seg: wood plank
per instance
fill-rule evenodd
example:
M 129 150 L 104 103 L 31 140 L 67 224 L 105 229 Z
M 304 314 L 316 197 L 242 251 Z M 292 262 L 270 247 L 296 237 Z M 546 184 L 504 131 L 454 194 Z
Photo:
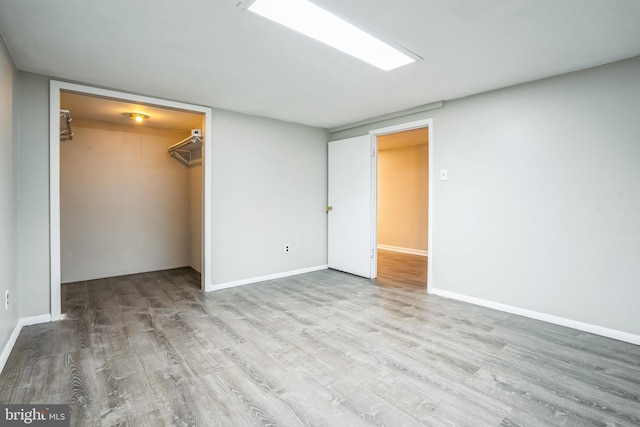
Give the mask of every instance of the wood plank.
M 24 327 L 0 377 L 0 400 L 4 403 L 71 403 L 73 425 L 346 425 L 520 426 L 540 425 L 640 425 L 640 347 L 562 327 L 427 294 L 425 289 L 394 275 L 392 285 L 328 270 L 205 294 L 199 288 L 200 276 L 191 269 L 183 268 L 63 285 L 63 321 Z

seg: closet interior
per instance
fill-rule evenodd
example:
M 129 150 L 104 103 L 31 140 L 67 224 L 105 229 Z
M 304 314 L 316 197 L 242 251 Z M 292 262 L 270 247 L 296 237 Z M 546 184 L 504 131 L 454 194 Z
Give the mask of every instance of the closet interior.
M 61 95 L 60 169 L 61 267 L 62 283 L 67 283 L 189 266 L 202 273 L 203 140 L 204 116 L 198 113 L 138 104 L 63 91 Z

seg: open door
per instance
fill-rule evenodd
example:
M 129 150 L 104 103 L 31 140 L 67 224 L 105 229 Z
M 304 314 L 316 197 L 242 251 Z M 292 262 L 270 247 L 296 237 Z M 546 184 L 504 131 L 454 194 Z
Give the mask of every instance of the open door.
M 328 149 L 328 267 L 367 278 L 375 277 L 373 265 L 373 252 L 374 234 L 372 214 L 373 210 L 372 189 L 373 177 L 372 158 L 375 154 L 369 135 L 329 142 Z

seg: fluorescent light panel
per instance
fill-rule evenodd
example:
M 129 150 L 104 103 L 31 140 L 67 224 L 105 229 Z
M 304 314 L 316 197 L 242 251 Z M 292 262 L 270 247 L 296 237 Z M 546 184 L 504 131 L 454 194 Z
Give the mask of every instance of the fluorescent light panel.
M 247 8 L 252 12 L 299 32 L 386 71 L 414 62 L 415 59 L 379 40 L 349 23 L 306 0 L 256 0 Z

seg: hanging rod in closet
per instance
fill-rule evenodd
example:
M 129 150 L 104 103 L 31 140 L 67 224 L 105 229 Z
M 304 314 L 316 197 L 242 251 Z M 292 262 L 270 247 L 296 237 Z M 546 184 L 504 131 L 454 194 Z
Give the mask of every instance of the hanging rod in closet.
M 201 159 L 192 159 L 192 151 L 202 147 L 203 143 L 202 133 L 200 129 L 193 129 L 190 136 L 168 148 L 168 153 L 173 157 L 188 167 L 201 163 Z
M 60 136 L 61 140 L 67 140 L 65 139 L 72 140 L 73 136 L 71 125 L 72 118 L 69 110 L 60 109 Z

